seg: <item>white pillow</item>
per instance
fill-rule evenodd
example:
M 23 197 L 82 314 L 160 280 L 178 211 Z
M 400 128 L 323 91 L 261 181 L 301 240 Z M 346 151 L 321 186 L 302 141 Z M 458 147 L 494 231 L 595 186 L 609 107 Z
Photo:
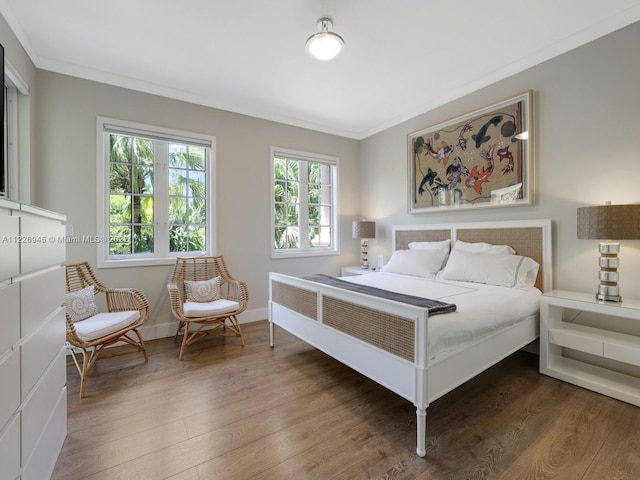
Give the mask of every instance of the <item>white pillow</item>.
M 514 249 L 508 245 L 495 245 L 484 242 L 475 242 L 473 243 L 456 240 L 454 245 L 454 249 L 470 253 L 495 254 L 508 254 L 512 255 L 516 253 Z
M 66 311 L 73 322 L 76 322 L 84 320 L 98 313 L 97 306 L 95 302 L 94 286 L 92 285 L 80 290 L 66 294 L 65 303 Z
M 408 244 L 409 250 L 443 250 L 445 253 L 442 263 L 438 271 L 441 270 L 446 263 L 449 253 L 451 242 L 450 238 L 442 241 L 431 241 L 419 242 L 415 241 Z
M 383 266 L 382 271 L 392 273 L 396 273 L 430 278 L 434 278 L 436 273 L 441 269 L 449 250 L 441 249 L 430 250 L 420 249 L 418 250 L 398 250 L 393 253 L 388 263 Z
M 444 249 L 449 250 L 451 241 L 450 238 L 442 241 L 433 241 L 419 242 L 415 241 L 408 244 L 409 249 L 413 250 L 422 249 L 429 250 L 440 249 Z
M 217 276 L 208 280 L 202 281 L 192 281 L 186 280 L 184 281 L 187 301 L 194 302 L 209 302 L 221 299 L 221 292 L 220 288 L 221 284 L 221 277 Z
M 530 258 L 511 254 L 494 254 L 488 255 L 465 252 L 454 248 L 444 269 L 439 275 L 439 279 L 480 283 L 508 287 L 517 287 L 534 286 L 540 264 Z

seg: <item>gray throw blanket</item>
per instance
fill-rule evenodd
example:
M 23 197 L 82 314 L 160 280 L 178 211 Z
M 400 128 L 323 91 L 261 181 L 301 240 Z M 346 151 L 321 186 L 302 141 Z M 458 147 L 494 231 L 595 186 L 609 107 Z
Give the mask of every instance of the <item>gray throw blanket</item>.
M 323 274 L 314 274 L 314 275 L 303 277 L 304 279 L 361 293 L 375 296 L 420 307 L 426 308 L 431 315 L 454 312 L 456 309 L 456 305 L 443 302 L 405 294 L 390 291 L 374 287 L 352 283 L 338 278 Z

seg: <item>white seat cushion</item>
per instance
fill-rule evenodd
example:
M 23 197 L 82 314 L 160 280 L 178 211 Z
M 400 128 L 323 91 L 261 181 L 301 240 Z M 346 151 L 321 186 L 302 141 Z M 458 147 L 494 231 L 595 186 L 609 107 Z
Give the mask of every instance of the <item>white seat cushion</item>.
M 183 313 L 185 317 L 199 317 L 219 315 L 232 312 L 239 308 L 239 303 L 234 301 L 224 299 L 221 299 L 210 302 L 185 302 L 183 305 Z
M 120 330 L 130 325 L 139 319 L 140 315 L 139 311 L 124 311 L 118 312 L 99 313 L 82 321 L 75 323 L 75 328 L 77 333 L 80 338 L 86 341 L 90 341 L 110 334 Z

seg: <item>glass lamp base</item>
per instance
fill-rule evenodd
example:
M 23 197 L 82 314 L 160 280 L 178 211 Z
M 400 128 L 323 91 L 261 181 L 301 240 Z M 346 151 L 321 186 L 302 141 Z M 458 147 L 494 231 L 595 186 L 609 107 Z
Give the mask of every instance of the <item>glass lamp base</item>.
M 612 296 L 610 295 L 605 295 L 598 293 L 595 296 L 598 301 L 621 302 L 622 302 L 622 300 L 621 296 L 617 295 Z
M 619 294 L 619 289 L 617 283 L 612 285 L 600 285 L 597 293 L 596 294 L 596 298 L 598 301 L 621 302 L 622 300 Z
M 620 264 L 618 256 L 620 244 L 616 242 L 601 242 L 599 245 L 600 256 L 599 261 L 600 270 L 599 275 L 600 283 L 596 297 L 598 301 L 621 302 L 622 300 L 619 294 L 619 289 L 618 285 L 619 275 L 617 270 Z
M 360 268 L 363 269 L 369 269 L 368 256 L 368 243 L 367 239 L 361 239 L 361 263 Z

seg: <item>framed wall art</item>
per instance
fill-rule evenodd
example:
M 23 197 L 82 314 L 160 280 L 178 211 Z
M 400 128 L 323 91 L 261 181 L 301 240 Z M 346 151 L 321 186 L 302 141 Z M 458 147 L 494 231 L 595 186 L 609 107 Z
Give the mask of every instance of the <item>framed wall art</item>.
M 533 90 L 521 94 L 484 108 L 421 130 L 408 135 L 409 213 L 421 213 L 468 209 L 529 205 L 533 204 L 533 121 L 532 114 Z

